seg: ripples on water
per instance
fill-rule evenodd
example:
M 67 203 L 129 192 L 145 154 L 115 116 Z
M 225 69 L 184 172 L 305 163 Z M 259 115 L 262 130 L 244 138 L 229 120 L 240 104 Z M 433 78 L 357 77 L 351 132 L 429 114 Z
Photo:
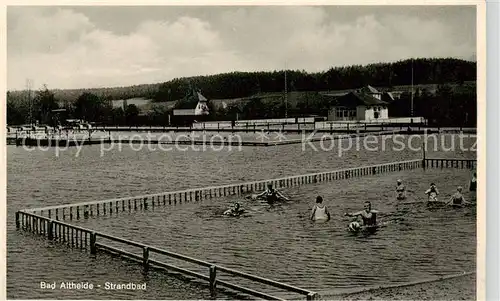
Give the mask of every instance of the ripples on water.
M 475 269 L 475 209 L 467 209 L 455 211 L 443 210 L 430 211 L 420 206 L 399 208 L 393 203 L 391 191 L 397 178 L 401 178 L 418 193 L 409 196 L 418 200 L 430 181 L 438 183 L 441 193 L 451 193 L 456 185 L 466 185 L 470 175 L 469 171 L 448 169 L 421 170 L 319 184 L 313 184 L 287 190 L 296 202 L 271 209 L 239 199 L 249 211 L 248 217 L 233 219 L 218 216 L 234 199 L 219 199 L 159 208 L 149 211 L 81 221 L 88 227 L 115 234 L 285 282 L 317 290 L 338 289 L 385 283 L 403 282 L 429 276 Z M 351 150 L 341 157 L 335 152 L 315 152 L 308 148 L 302 152 L 300 144 L 275 147 L 260 148 L 244 147 L 242 151 L 222 152 L 151 152 L 146 150 L 135 152 L 125 146 L 122 151 L 110 152 L 101 157 L 99 146 L 84 147 L 79 157 L 75 157 L 76 149 L 71 149 L 56 157 L 53 152 L 27 152 L 20 148 L 8 146 L 8 298 L 91 298 L 83 293 L 69 295 L 59 291 L 48 293 L 37 289 L 38 282 L 48 273 L 53 279 L 81 281 L 85 277 L 107 282 L 108 278 L 139 281 L 144 278 L 137 266 L 105 257 L 94 258 L 60 247 L 51 247 L 48 243 L 17 231 L 13 222 L 13 212 L 22 208 L 94 200 L 277 177 L 421 157 L 421 152 L 375 152 Z M 341 216 L 345 210 L 360 210 L 365 199 L 374 200 L 374 206 L 389 214 L 402 216 L 403 220 L 386 227 L 369 237 L 351 237 L 343 231 L 348 220 Z M 149 280 L 147 295 L 124 291 L 112 298 L 206 298 L 206 293 L 155 274 Z M 327 224 L 310 224 L 307 218 L 316 194 L 324 195 L 334 219 Z M 476 157 L 473 152 L 437 152 L 427 157 Z M 110 298 L 105 292 L 93 293 L 92 298 Z M 63 268 L 68 263 L 72 268 Z

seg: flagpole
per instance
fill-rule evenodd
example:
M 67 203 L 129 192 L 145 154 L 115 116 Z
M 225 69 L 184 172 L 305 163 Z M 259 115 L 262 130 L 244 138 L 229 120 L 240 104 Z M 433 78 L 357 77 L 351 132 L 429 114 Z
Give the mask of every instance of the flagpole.
M 287 118 L 287 64 L 285 60 L 285 118 Z
M 411 113 L 411 117 L 415 116 L 414 115 L 414 110 L 413 106 L 414 98 L 413 83 L 414 79 L 413 68 L 413 57 L 411 60 Z

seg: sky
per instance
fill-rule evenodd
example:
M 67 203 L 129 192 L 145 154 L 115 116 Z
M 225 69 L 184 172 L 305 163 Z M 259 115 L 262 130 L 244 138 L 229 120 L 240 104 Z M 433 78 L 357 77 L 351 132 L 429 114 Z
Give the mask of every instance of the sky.
M 40 88 L 44 83 L 50 89 L 113 87 L 164 82 L 175 78 L 238 71 L 304 70 L 310 72 L 325 71 L 332 67 L 396 61 L 410 58 L 427 57 L 452 57 L 470 60 L 476 56 L 476 11 L 474 6 L 207 6 L 203 7 L 161 6 L 120 6 L 72 6 L 16 7 L 10 6 L 7 10 L 7 90 L 19 90 L 27 88 L 27 79 L 32 81 L 33 88 Z

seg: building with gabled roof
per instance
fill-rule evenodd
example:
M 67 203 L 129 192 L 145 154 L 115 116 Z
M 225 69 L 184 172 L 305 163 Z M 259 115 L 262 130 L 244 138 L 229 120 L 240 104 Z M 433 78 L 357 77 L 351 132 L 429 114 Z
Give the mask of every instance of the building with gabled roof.
M 178 108 L 173 109 L 171 122 L 175 124 L 182 124 L 184 125 L 191 124 L 194 122 L 206 121 L 210 113 L 208 105 L 208 99 L 204 97 L 201 93 L 191 89 L 183 100 L 178 100 L 182 102 L 176 107 Z
M 388 102 L 381 100 L 382 93 L 370 86 L 366 87 L 353 91 L 333 99 L 328 114 L 328 120 L 333 121 L 348 121 L 352 120 L 363 121 L 367 121 L 381 119 L 388 119 Z M 324 95 L 328 97 L 328 94 Z

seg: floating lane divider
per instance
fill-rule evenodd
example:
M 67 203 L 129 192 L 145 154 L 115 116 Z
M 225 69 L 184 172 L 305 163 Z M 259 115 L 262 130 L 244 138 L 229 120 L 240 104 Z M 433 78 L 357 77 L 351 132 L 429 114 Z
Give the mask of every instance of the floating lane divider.
M 201 188 L 190 189 L 178 191 L 112 199 L 77 203 L 73 204 L 68 204 L 21 210 L 24 212 L 29 212 L 44 216 L 58 220 L 86 218 L 90 216 L 110 215 L 128 211 L 145 210 L 157 206 L 174 205 L 186 202 L 200 201 L 204 199 L 209 199 L 234 195 L 239 196 L 266 189 L 267 183 L 272 183 L 274 187 L 281 188 L 291 187 L 320 182 L 325 182 L 379 174 L 384 173 L 421 168 L 423 163 L 423 159 L 414 159 L 416 160 L 402 161 L 366 166 L 314 173 L 267 180 L 256 181 Z
M 93 255 L 99 251 L 119 255 L 128 259 L 141 263 L 146 271 L 150 267 L 154 267 L 168 270 L 183 274 L 199 279 L 208 281 L 209 288 L 212 296 L 216 296 L 216 289 L 218 285 L 232 290 L 268 300 L 283 300 L 281 298 L 228 282 L 217 279 L 217 275 L 221 273 L 230 274 L 232 278 L 237 277 L 242 278 L 305 296 L 307 300 L 314 300 L 319 296 L 315 292 L 294 286 L 249 274 L 194 258 L 171 252 L 152 246 L 133 241 L 69 224 L 31 213 L 22 211 L 16 212 L 16 227 L 24 230 L 47 237 L 48 240 L 60 242 L 74 248 L 78 248 L 87 250 Z M 205 275 L 150 258 L 153 253 L 159 254 L 201 266 L 207 268 L 207 275 Z M 137 247 L 141 250 L 140 255 L 98 242 L 99 238 L 105 239 L 120 243 L 129 246 Z

